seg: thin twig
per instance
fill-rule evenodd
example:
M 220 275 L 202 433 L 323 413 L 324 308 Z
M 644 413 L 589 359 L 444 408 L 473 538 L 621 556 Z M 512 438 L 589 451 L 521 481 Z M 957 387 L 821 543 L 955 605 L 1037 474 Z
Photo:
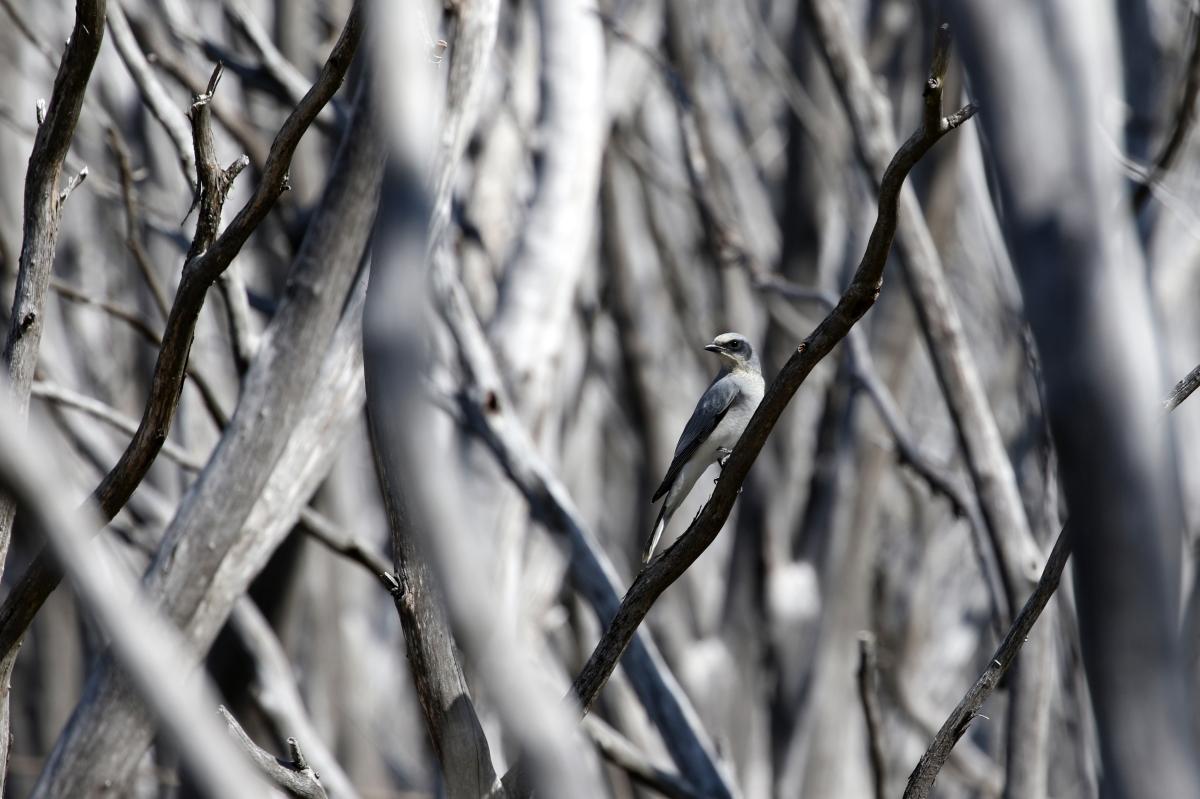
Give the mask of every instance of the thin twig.
M 391 572 L 389 564 L 376 550 L 361 538 L 340 527 L 327 517 L 309 506 L 300 511 L 299 527 L 331 551 L 344 557 L 361 566 L 378 579 L 390 590 L 391 586 L 384 577 Z
M 166 292 L 156 275 L 141 241 L 139 203 L 134 180 L 131 157 L 124 138 L 115 126 L 107 129 L 108 142 L 116 157 L 120 178 L 121 192 L 126 214 L 126 244 L 151 294 L 153 300 L 164 320 L 169 315 L 170 303 Z M 194 156 L 191 163 L 194 171 Z
M 36 398 L 85 413 L 128 435 L 132 434 L 136 429 L 136 422 L 105 403 L 55 383 L 38 379 L 32 386 L 32 396 Z M 173 442 L 168 441 L 163 444 L 162 455 L 188 471 L 199 472 L 205 464 L 203 460 L 187 452 Z
M 135 17 L 130 17 L 129 22 L 135 36 L 153 64 L 164 71 L 173 81 L 190 93 L 197 94 L 204 90 L 205 77 L 193 69 L 187 61 L 153 26 Z M 244 117 L 231 110 L 228 103 L 222 99 L 212 103 L 213 116 L 250 157 L 255 169 L 260 171 L 264 168 L 269 156 L 268 150 L 254 126 Z
M 284 90 L 288 102 L 294 104 L 303 96 L 308 87 L 308 81 L 277 47 L 258 19 L 243 0 L 223 0 L 226 15 L 239 33 L 243 34 L 257 52 L 263 70 Z M 344 113 L 339 113 L 335 103 L 318 114 L 317 123 L 333 133 L 345 125 Z
M 1194 124 L 1196 103 L 1200 92 L 1200 12 L 1190 2 L 1187 6 L 1189 21 L 1187 28 L 1190 38 L 1189 58 L 1186 67 L 1186 77 L 1173 118 L 1171 131 L 1153 165 L 1146 171 L 1133 195 L 1132 201 L 1135 214 L 1139 213 L 1152 195 L 1155 187 L 1172 166 L 1183 147 Z
M 197 179 L 195 158 L 188 129 L 181 112 L 174 104 L 136 41 L 123 10 L 121 0 L 113 0 L 108 8 L 107 20 L 110 33 L 122 61 L 138 89 L 144 103 L 152 115 L 167 134 L 175 149 L 182 172 L 190 188 L 195 192 Z
M 148 342 L 156 347 L 161 345 L 161 336 L 151 328 L 150 324 L 135 311 L 105 300 L 94 297 L 57 278 L 51 278 L 50 288 L 62 298 L 75 303 L 94 307 L 129 326 Z
M 162 338 L 150 327 L 149 323 L 133 311 L 110 302 L 93 297 L 53 277 L 50 286 L 60 297 L 69 301 L 96 308 L 127 324 L 153 347 L 157 348 L 162 346 Z M 215 389 L 205 376 L 189 362 L 186 368 L 186 376 L 200 395 L 201 400 L 206 409 L 220 427 L 226 423 L 227 415 L 222 408 Z M 136 432 L 136 427 L 131 433 Z
M 857 681 L 859 696 L 865 719 L 875 799 L 886 799 L 886 761 L 883 749 L 882 734 L 882 714 L 880 706 L 878 690 L 878 668 L 875 636 L 871 632 L 864 631 L 859 634 L 859 661 L 857 673 Z
M 272 755 L 257 745 L 244 730 L 235 718 L 222 704 L 218 709 L 225 721 L 230 733 L 239 746 L 268 778 L 278 787 L 291 796 L 307 799 L 328 799 L 328 795 L 321 784 L 315 772 L 302 760 L 303 756 L 293 738 L 289 740 L 289 746 L 295 746 L 292 761 L 285 761 Z
M 680 774 L 655 764 L 636 746 L 618 731 L 596 716 L 590 716 L 583 720 L 583 728 L 595 744 L 603 757 L 611 763 L 624 771 L 634 781 L 672 799 L 705 799 L 706 795 L 700 792 Z

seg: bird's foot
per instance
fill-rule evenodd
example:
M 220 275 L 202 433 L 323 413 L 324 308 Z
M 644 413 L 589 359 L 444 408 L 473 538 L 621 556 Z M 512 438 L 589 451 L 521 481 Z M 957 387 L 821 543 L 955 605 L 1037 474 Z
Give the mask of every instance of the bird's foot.
M 732 453 L 732 449 L 722 447 L 717 450 L 719 468 L 723 470 L 725 467 Z

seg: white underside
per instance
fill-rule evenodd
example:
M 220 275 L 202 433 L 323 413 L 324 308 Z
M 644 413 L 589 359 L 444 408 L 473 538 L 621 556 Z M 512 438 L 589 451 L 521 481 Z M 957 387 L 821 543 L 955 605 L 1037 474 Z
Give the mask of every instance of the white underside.
M 729 411 L 715 430 L 698 448 L 691 459 L 683 466 L 665 498 L 665 510 L 663 516 L 663 524 L 664 528 L 677 509 L 681 506 L 705 471 L 722 457 L 724 451 L 732 450 L 752 416 L 754 408 L 746 408 L 742 403 L 737 403 Z M 661 531 L 655 530 L 660 536 Z

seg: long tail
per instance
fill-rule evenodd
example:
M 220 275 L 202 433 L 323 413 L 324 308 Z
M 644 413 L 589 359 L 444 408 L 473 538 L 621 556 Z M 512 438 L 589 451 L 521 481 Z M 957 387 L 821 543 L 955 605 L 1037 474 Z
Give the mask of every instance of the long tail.
M 648 563 L 661 536 L 669 520 L 670 516 L 667 512 L 667 507 L 668 503 L 664 500 L 652 532 L 646 544 L 642 557 L 642 561 L 643 565 Z

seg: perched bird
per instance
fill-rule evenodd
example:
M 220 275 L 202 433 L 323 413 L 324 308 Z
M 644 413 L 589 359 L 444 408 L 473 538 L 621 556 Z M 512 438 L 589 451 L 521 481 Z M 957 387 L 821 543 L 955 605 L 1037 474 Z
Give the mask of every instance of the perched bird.
M 727 457 L 745 429 L 764 394 L 764 384 L 758 357 L 745 337 L 737 333 L 723 333 L 704 348 L 719 355 L 722 367 L 698 402 L 678 441 L 673 458 L 662 483 L 653 495 L 652 502 L 666 496 L 641 559 L 647 563 L 672 516 L 687 496 L 700 476 L 709 465 Z

